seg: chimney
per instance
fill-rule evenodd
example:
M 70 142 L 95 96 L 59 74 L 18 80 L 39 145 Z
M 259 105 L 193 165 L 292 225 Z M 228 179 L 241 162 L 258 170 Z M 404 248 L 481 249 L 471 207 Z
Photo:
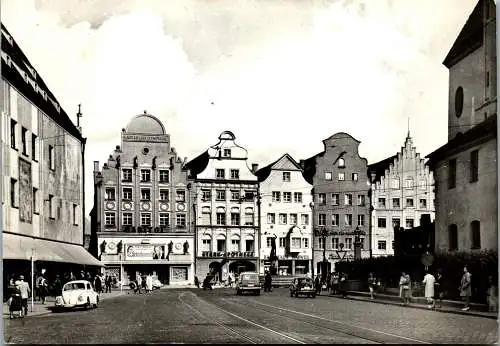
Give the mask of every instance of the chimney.
M 95 161 L 93 162 L 94 164 L 94 172 L 98 172 L 99 170 L 99 161 Z
M 301 159 L 299 162 L 300 166 L 302 169 L 303 171 L 305 168 L 305 160 Z
M 116 147 L 115 151 L 117 152 L 121 152 L 121 148 L 120 145 L 116 145 Z
M 258 169 L 258 164 L 254 163 L 252 165 L 252 172 L 255 173 Z

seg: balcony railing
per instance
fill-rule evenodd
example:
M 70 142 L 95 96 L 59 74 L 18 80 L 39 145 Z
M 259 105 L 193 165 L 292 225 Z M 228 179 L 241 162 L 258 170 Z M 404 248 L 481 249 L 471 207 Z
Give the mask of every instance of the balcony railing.
M 229 252 L 219 251 L 202 251 L 202 257 L 222 257 L 235 258 L 250 257 L 254 257 L 254 251 L 243 251 L 245 252 L 239 251 L 233 251 Z
M 156 227 L 148 226 L 131 226 L 127 225 L 123 226 L 122 225 L 120 229 L 116 229 L 116 228 L 116 225 L 111 226 L 105 226 L 105 231 L 108 232 L 113 231 L 113 232 L 136 233 L 146 234 L 165 233 L 181 232 L 183 233 L 187 232 L 186 227 L 184 226 L 154 226 Z M 115 229 L 108 229 L 110 228 L 115 228 Z

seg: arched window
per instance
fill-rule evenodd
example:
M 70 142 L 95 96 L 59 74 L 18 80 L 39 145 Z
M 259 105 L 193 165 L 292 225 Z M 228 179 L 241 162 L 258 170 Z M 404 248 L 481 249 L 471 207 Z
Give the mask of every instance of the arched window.
M 206 206 L 202 208 L 202 212 L 200 220 L 200 225 L 211 225 L 211 211 L 210 207 Z
M 471 249 L 479 249 L 481 248 L 481 244 L 480 225 L 480 221 L 476 220 L 475 220 L 471 222 Z
M 236 234 L 233 234 L 231 237 L 231 246 L 230 251 L 241 251 L 240 248 L 240 236 Z
M 345 168 L 345 160 L 343 158 L 339 158 L 338 163 L 338 167 L 341 168 Z
M 450 251 L 457 250 L 458 248 L 458 232 L 457 225 L 453 224 L 451 225 L 450 225 L 448 230 L 449 236 L 449 249 Z

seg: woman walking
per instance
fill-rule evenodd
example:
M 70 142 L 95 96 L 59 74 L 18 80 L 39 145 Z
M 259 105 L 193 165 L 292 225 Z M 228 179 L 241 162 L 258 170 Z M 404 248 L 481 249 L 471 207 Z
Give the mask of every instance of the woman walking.
M 435 279 L 433 275 L 429 272 L 427 272 L 427 273 L 424 277 L 423 282 L 425 285 L 425 297 L 427 301 L 428 305 L 429 310 L 430 309 L 434 308 L 434 289 Z
M 400 286 L 400 296 L 402 299 L 403 305 L 407 305 L 408 302 L 409 304 L 410 296 L 410 284 L 409 275 L 404 272 L 403 271 L 400 280 L 399 284 Z
M 377 282 L 377 281 L 373 273 L 371 271 L 369 274 L 368 280 L 368 284 L 370 295 L 370 299 L 373 300 L 374 298 L 374 292 Z
M 436 308 L 440 308 L 442 307 L 442 303 L 444 296 L 444 290 L 442 276 L 441 270 L 438 270 L 435 279 L 434 287 L 435 287 L 434 291 L 435 295 L 434 307 Z
M 471 293 L 471 275 L 468 271 L 467 267 L 465 265 L 464 267 L 464 273 L 462 277 L 459 289 L 460 291 L 460 297 L 461 295 L 463 302 L 464 300 L 464 308 L 460 309 L 463 311 L 467 311 L 470 309 L 469 304 Z

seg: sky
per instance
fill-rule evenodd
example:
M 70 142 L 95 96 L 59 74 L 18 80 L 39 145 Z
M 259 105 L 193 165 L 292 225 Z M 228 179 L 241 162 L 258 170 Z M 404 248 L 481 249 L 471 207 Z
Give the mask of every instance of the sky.
M 442 62 L 478 0 L 180 0 L 1 0 L 1 19 L 65 110 L 76 124 L 77 104 L 82 104 L 81 126 L 86 140 L 86 204 L 89 211 L 93 204 L 92 161 L 100 161 L 101 167 L 120 140 L 121 131 L 134 116 L 146 110 L 162 121 L 179 156 L 192 159 L 217 142 L 221 131 L 230 130 L 235 134 L 237 143 L 249 150 L 249 165 L 256 162 L 262 167 L 274 161 L 286 152 L 297 160 L 307 158 L 323 150 L 323 140 L 338 132 L 347 132 L 360 141 L 359 152 L 371 164 L 395 154 L 402 148 L 409 128 L 418 151 L 423 157 L 447 142 L 448 72 Z

